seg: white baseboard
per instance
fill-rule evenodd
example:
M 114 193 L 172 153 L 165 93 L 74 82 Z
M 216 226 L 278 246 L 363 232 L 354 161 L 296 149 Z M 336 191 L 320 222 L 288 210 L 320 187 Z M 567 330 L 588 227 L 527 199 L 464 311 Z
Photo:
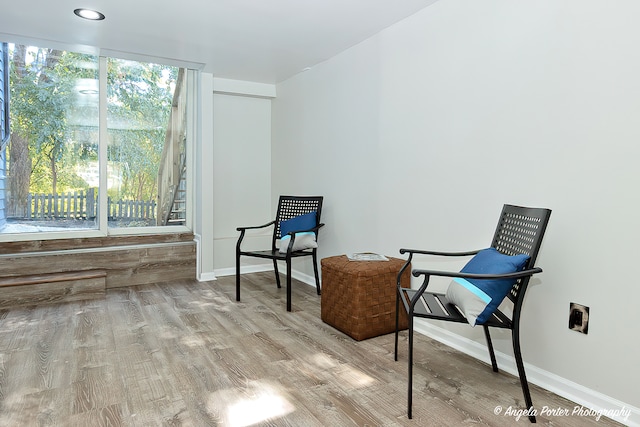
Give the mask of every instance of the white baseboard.
M 197 279 L 197 280 L 201 282 L 208 281 L 213 281 L 217 280 L 217 277 L 215 273 L 213 272 L 207 272 L 205 273 L 199 273 Z
M 243 274 L 260 272 L 267 271 L 273 271 L 273 264 L 261 264 L 259 265 L 255 265 L 241 266 L 240 273 Z M 213 271 L 215 275 L 220 277 L 225 276 L 231 276 L 236 274 L 235 266 L 229 268 L 217 269 Z
M 295 279 L 315 288 L 316 286 L 315 281 L 315 277 L 310 275 L 305 274 L 295 270 L 292 270 L 292 277 Z
M 241 274 L 269 271 L 273 271 L 273 264 L 261 264 L 259 265 L 241 266 Z M 315 287 L 315 277 L 300 272 L 292 269 L 292 278 L 300 281 L 310 286 Z M 235 266 L 230 268 L 218 269 L 214 271 L 215 275 L 220 277 L 225 276 L 235 275 Z M 284 269 L 279 267 L 279 272 L 282 273 Z
M 561 377 L 532 365 L 525 363 L 526 372 L 529 383 L 534 384 L 576 403 L 584 408 L 586 414 L 590 410 L 594 411 L 592 417 L 599 413 L 625 425 L 635 427 L 640 427 L 640 409 Z M 490 365 L 489 353 L 485 345 L 453 333 L 421 319 L 417 319 L 414 324 L 414 331 L 418 332 Z M 495 351 L 497 362 L 500 369 L 518 377 L 514 356 Z M 571 411 L 575 408 L 565 408 Z M 542 408 L 536 408 L 539 412 Z

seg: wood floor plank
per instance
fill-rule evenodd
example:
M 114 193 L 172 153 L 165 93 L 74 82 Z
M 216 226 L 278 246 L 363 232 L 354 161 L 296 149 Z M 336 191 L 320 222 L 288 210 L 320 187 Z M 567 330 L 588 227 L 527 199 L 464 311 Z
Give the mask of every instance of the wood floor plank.
M 115 404 L 106 407 L 95 409 L 70 416 L 68 421 L 65 425 L 81 427 L 91 426 L 100 427 L 113 427 L 127 425 L 124 418 L 120 404 Z
M 293 280 L 293 312 L 286 312 L 286 290 L 276 288 L 272 272 L 247 274 L 242 277 L 242 302 L 235 302 L 235 278 L 231 276 L 208 282 L 183 280 L 125 288 L 109 288 L 104 299 L 0 310 L 0 425 L 17 426 L 280 426 L 386 426 L 492 426 L 529 425 L 528 419 L 494 414 L 495 406 L 519 408 L 523 406 L 519 381 L 511 375 L 492 372 L 489 366 L 419 334 L 415 336 L 414 397 L 414 420 L 406 418 L 406 332 L 401 333 L 400 361 L 393 360 L 393 334 L 357 341 L 320 321 L 320 299 L 314 288 Z M 618 424 L 605 418 L 538 416 L 539 425 L 610 427 Z M 576 404 L 532 385 L 533 402 L 537 406 L 572 408 Z

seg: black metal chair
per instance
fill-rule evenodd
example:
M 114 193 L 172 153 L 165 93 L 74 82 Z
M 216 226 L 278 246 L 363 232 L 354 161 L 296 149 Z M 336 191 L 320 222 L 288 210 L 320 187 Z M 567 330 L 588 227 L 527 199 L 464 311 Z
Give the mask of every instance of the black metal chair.
M 314 232 L 317 241 L 319 229 L 324 225 L 320 222 L 323 200 L 323 196 L 280 196 L 275 219 L 265 225 L 246 227 L 237 227 L 240 234 L 236 247 L 236 300 L 240 302 L 240 257 L 244 256 L 272 259 L 276 278 L 277 287 L 281 288 L 277 262 L 286 261 L 286 285 L 287 311 L 291 311 L 291 260 L 294 258 L 312 256 L 316 287 L 319 296 L 321 292 L 317 259 L 317 248 L 311 248 L 299 250 L 293 250 L 297 232 Z M 270 250 L 254 251 L 242 251 L 241 245 L 247 230 L 266 228 L 273 225 L 272 245 Z M 286 234 L 291 236 L 286 252 L 281 252 L 276 242 L 282 238 L 281 233 L 281 225 L 283 221 L 287 221 L 315 211 L 316 215 L 315 226 L 304 230 L 294 230 Z
M 547 209 L 522 207 L 509 205 L 504 205 L 491 246 L 504 255 L 526 254 L 530 257 L 521 271 L 505 274 L 478 274 L 414 269 L 412 274 L 416 277 L 425 276 L 419 289 L 403 288 L 400 283 L 400 277 L 410 264 L 414 255 L 429 255 L 455 257 L 477 255 L 481 250 L 462 252 L 443 252 L 407 249 L 400 249 L 401 254 L 409 253 L 408 260 L 398 274 L 396 308 L 395 359 L 398 360 L 398 318 L 401 300 L 408 315 L 408 418 L 412 418 L 413 323 L 415 317 L 463 323 L 468 323 L 467 319 L 458 306 L 450 303 L 445 294 L 426 292 L 430 277 L 435 276 L 469 279 L 508 279 L 516 280 L 506 297 L 513 303 L 512 315 L 508 316 L 498 309 L 481 325 L 484 330 L 493 370 L 499 372 L 489 331 L 489 327 L 503 328 L 512 330 L 512 342 L 516 364 L 527 409 L 532 409 L 533 405 L 522 359 L 519 337 L 519 321 L 525 293 L 531 276 L 543 270 L 534 266 L 551 212 Z M 536 423 L 534 411 L 529 411 L 530 422 Z

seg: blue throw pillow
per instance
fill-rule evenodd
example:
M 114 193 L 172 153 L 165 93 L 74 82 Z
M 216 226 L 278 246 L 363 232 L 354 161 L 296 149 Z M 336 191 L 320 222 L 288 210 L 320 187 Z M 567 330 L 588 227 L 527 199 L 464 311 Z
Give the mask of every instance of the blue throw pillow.
M 483 324 L 487 321 L 509 292 L 516 280 L 512 279 L 492 279 L 486 280 L 454 278 L 447 289 L 446 297 L 452 303 L 458 306 L 472 326 Z M 478 274 L 503 274 L 521 271 L 531 257 L 525 254 L 510 256 L 502 254 L 494 248 L 489 248 L 481 251 L 472 258 L 460 272 Z
M 280 222 L 280 235 L 282 236 L 280 242 L 280 252 L 286 252 L 289 244 L 290 238 L 291 237 L 286 235 L 290 232 L 296 232 L 300 231 L 300 233 L 296 233 L 296 237 L 292 251 L 305 250 L 303 249 L 317 248 L 316 237 L 315 233 L 306 231 L 317 226 L 317 216 L 316 211 L 295 217 L 291 219 Z
M 317 226 L 317 222 L 316 218 L 317 216 L 315 211 L 283 221 L 280 222 L 280 236 L 285 236 L 290 232 L 303 231 L 307 231 Z

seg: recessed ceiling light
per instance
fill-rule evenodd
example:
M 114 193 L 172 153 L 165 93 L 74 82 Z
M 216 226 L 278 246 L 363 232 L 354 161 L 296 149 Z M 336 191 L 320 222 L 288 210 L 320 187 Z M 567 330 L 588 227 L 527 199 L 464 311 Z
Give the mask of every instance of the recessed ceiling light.
M 74 14 L 82 18 L 90 20 L 103 20 L 105 19 L 105 15 L 97 11 L 92 10 L 88 9 L 79 8 L 74 10 Z

